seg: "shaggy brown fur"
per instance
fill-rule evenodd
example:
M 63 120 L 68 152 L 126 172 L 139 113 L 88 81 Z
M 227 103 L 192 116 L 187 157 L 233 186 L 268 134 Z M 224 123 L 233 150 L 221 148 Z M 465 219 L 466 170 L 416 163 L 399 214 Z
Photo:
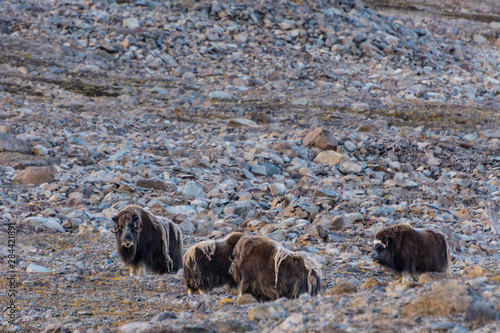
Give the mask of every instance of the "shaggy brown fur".
M 308 293 L 314 296 L 321 291 L 321 266 L 309 256 L 302 252 L 292 252 L 287 250 L 274 241 L 266 237 L 250 236 L 244 236 L 237 244 L 233 252 L 234 259 L 230 271 L 236 282 L 240 283 L 240 295 L 248 293 L 254 296 L 257 300 L 262 301 L 274 300 L 281 297 L 296 298 L 303 293 Z
M 179 270 L 182 265 L 182 233 L 180 229 L 177 225 L 165 218 L 152 215 L 139 206 L 131 205 L 121 210 L 113 219 L 115 226 L 114 231 L 117 244 L 117 250 L 120 257 L 125 264 L 130 267 L 130 276 L 144 274 L 148 270 L 156 274 L 173 273 Z
M 393 270 L 397 273 L 403 275 L 403 281 L 409 280 L 411 276 L 426 272 L 446 272 L 449 266 L 449 254 L 447 244 L 444 236 L 437 232 L 430 230 L 417 230 L 406 224 L 402 224 L 389 227 L 378 232 L 375 237 L 372 259 L 376 262 Z
M 227 285 L 234 288 L 237 285 L 229 271 L 231 264 L 231 258 L 233 250 L 240 238 L 244 236 L 244 233 L 239 232 L 235 232 L 220 240 L 208 240 L 197 244 L 190 248 L 184 255 L 183 268 L 184 279 L 188 295 L 197 291 L 202 294 L 211 289 Z

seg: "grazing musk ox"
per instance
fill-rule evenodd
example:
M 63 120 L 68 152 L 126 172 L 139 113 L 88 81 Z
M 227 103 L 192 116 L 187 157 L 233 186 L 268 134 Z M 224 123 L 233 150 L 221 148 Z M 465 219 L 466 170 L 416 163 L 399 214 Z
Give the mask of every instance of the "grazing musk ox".
M 391 269 L 395 272 L 402 275 L 402 282 L 407 282 L 411 281 L 413 276 L 425 272 L 448 272 L 449 266 L 449 253 L 447 244 L 444 236 L 437 232 L 430 230 L 420 230 L 411 228 L 408 224 L 393 225 L 376 233 L 374 244 L 374 250 L 371 258 L 376 262 Z
M 197 291 L 202 294 L 211 289 L 227 285 L 234 288 L 237 284 L 229 272 L 233 250 L 240 238 L 244 236 L 244 233 L 238 232 L 234 232 L 220 240 L 209 240 L 198 243 L 193 246 L 185 253 L 183 261 L 183 272 L 187 293 L 192 294 Z
M 314 260 L 303 252 L 292 252 L 284 248 L 274 241 L 266 237 L 254 236 L 244 236 L 238 242 L 233 252 L 233 262 L 230 271 L 236 282 L 240 283 L 239 294 L 249 293 L 260 301 L 274 300 L 281 297 L 296 298 L 304 292 L 314 296 L 321 291 L 321 266 Z
M 120 211 L 117 216 L 112 218 L 115 224 L 113 231 L 115 234 L 117 245 L 117 250 L 120 257 L 125 264 L 130 267 L 130 276 L 134 276 L 140 274 L 145 274 L 147 270 L 157 274 L 172 273 L 178 271 L 182 265 L 182 232 L 178 226 L 166 218 L 155 216 L 147 212 L 141 207 L 134 205 L 129 205 Z

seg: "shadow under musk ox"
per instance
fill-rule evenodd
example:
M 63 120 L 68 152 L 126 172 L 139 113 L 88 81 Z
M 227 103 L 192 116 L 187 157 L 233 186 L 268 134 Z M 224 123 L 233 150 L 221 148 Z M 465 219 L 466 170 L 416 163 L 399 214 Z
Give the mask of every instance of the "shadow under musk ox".
M 413 229 L 409 224 L 402 224 L 389 227 L 378 232 L 375 237 L 372 258 L 375 262 L 391 269 L 398 274 L 403 276 L 402 282 L 407 282 L 411 280 L 413 276 L 426 272 L 445 272 L 449 273 L 449 250 L 444 236 L 437 232 L 430 230 L 425 230 Z
M 240 238 L 244 236 L 244 233 L 238 232 L 234 232 L 220 240 L 209 240 L 198 243 L 193 246 L 185 253 L 183 263 L 183 272 L 187 293 L 192 294 L 196 292 L 202 294 L 213 288 L 227 286 L 235 288 L 237 284 L 229 272 L 233 250 Z
M 259 301 L 275 300 L 281 297 L 296 298 L 305 292 L 313 296 L 317 295 L 321 290 L 321 265 L 303 252 L 293 252 L 284 248 L 276 242 L 266 237 L 254 236 L 244 236 L 238 242 L 233 252 L 233 262 L 230 271 L 234 278 L 239 284 L 239 291 L 240 295 L 247 293 L 251 294 Z
M 183 242 L 181 230 L 176 224 L 163 217 L 155 216 L 145 211 L 142 207 L 134 205 L 129 205 L 120 211 L 117 216 L 112 218 L 115 224 L 113 231 L 115 234 L 117 245 L 117 250 L 120 257 L 125 264 L 130 267 L 130 275 L 133 276 L 140 274 L 145 274 L 147 270 L 157 274 L 172 273 L 176 272 L 182 267 L 182 248 Z

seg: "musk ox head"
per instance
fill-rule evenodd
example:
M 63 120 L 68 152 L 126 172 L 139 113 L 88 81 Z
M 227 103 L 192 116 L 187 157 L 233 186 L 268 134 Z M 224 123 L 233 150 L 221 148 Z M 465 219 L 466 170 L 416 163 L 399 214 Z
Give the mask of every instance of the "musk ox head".
M 134 256 L 137 250 L 139 236 L 142 231 L 143 223 L 140 215 L 142 211 L 135 209 L 126 209 L 128 210 L 123 210 L 116 216 L 111 219 L 114 221 L 114 227 L 112 231 L 115 235 L 118 247 L 123 249 L 123 253 L 128 253 L 130 257 Z
M 447 244 L 443 235 L 437 232 L 430 230 L 422 230 L 414 229 L 410 226 L 406 224 L 402 224 L 389 227 L 378 232 L 375 237 L 372 258 L 374 262 L 391 269 L 397 273 L 403 275 L 403 281 L 411 279 L 411 276 L 426 272 L 445 272 L 448 267 L 449 256 Z
M 179 227 L 174 223 L 165 218 L 152 215 L 139 206 L 131 205 L 126 207 L 122 210 L 112 219 L 115 224 L 113 230 L 117 244 L 117 250 L 120 257 L 125 264 L 130 267 L 130 275 L 144 274 L 148 270 L 157 274 L 161 274 L 175 272 L 182 267 L 182 233 Z
M 389 248 L 390 238 L 387 238 L 383 241 L 376 239 L 374 242 L 374 249 L 372 255 L 372 257 L 373 261 L 379 264 L 387 266 L 387 264 L 391 262 L 392 254 Z

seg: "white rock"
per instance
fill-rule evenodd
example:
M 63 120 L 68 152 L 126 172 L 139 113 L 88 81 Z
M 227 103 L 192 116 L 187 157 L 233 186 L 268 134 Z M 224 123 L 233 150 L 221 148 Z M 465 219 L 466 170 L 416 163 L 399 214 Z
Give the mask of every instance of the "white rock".
M 36 216 L 34 217 L 29 217 L 23 220 L 22 224 L 28 224 L 34 226 L 38 224 L 42 224 L 46 227 L 52 230 L 64 233 L 65 231 L 63 227 L 61 225 L 59 219 L 43 217 L 44 216 Z
M 120 326 L 119 331 L 119 332 L 124 333 L 134 333 L 149 332 L 153 327 L 151 324 L 143 322 L 133 322 L 135 323 L 130 323 Z
M 213 99 L 224 100 L 235 100 L 236 98 L 234 95 L 228 92 L 222 91 L 213 91 L 209 93 L 209 98 Z
M 42 266 L 31 263 L 30 263 L 26 269 L 26 272 L 31 273 L 49 273 L 53 270 Z
M 356 174 L 361 172 L 362 171 L 362 167 L 360 164 L 353 162 L 349 160 L 345 160 L 340 163 L 339 168 L 340 171 L 345 174 Z
M 128 18 L 123 20 L 123 26 L 128 28 L 129 29 L 136 29 L 140 27 L 140 24 L 138 19 L 136 18 Z
M 184 195 L 199 198 L 205 198 L 206 196 L 203 190 L 196 182 L 192 181 L 188 181 L 184 187 L 183 192 Z
M 286 332 L 296 332 L 303 331 L 304 328 L 303 325 L 305 321 L 305 317 L 303 314 L 298 313 L 294 314 L 293 314 L 288 317 L 279 325 L 280 329 Z

